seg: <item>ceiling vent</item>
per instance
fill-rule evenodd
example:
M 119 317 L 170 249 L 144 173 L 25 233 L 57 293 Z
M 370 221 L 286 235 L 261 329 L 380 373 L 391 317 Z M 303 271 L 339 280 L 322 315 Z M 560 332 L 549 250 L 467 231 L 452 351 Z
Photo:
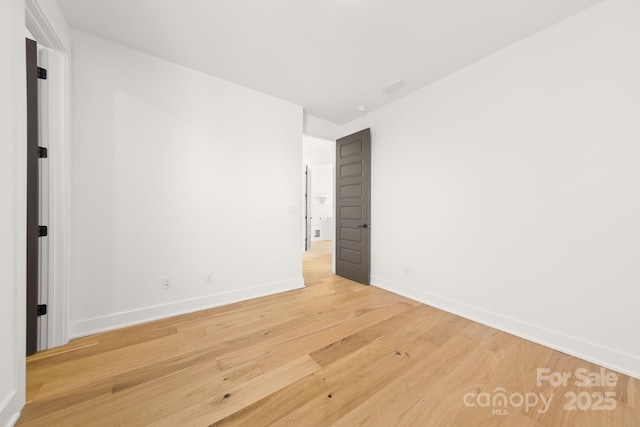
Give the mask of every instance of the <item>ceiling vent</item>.
M 384 89 L 383 88 L 383 92 L 389 95 L 397 91 L 402 88 L 406 87 L 408 83 L 402 80 L 399 80 L 394 83 L 388 87 Z

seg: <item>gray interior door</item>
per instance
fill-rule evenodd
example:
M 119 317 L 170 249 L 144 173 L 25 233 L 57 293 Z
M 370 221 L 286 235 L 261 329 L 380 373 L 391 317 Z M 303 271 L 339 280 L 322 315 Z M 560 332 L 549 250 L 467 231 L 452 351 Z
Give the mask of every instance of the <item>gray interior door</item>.
M 371 227 L 370 223 L 371 159 L 371 145 L 370 128 L 336 140 L 336 273 L 341 276 L 365 284 L 370 284 L 370 253 Z
M 308 251 L 310 249 L 312 240 L 311 235 L 311 196 L 311 171 L 309 166 L 307 164 L 305 172 L 306 179 L 305 190 L 305 222 L 306 224 L 305 251 Z
M 39 258 L 39 185 L 38 135 L 37 50 L 37 42 L 26 38 L 26 64 L 27 118 L 27 182 L 26 257 L 26 354 L 31 355 L 37 351 L 38 341 L 38 290 Z

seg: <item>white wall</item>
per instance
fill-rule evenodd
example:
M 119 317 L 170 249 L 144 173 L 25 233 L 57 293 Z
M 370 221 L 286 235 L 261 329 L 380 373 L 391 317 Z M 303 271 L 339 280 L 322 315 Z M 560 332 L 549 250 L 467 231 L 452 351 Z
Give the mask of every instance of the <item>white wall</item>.
M 313 172 L 312 196 L 317 197 L 327 196 L 332 197 L 334 192 L 333 185 L 333 164 L 319 164 L 317 165 L 310 165 Z
M 0 1 L 0 140 L 2 151 L 0 158 L 0 198 L 2 205 L 0 211 L 0 426 L 14 425 L 25 400 L 25 282 L 26 154 L 26 138 L 25 41 L 24 1 L 19 0 Z
M 304 135 L 302 139 L 303 145 L 303 164 L 306 165 L 331 164 L 335 164 L 335 140 L 331 140 Z
M 308 114 L 304 114 L 303 124 L 303 131 L 306 136 L 329 140 L 334 140 L 339 137 L 341 126 L 332 122 Z
M 301 222 L 300 179 L 302 124 L 302 111 L 300 107 L 81 32 L 73 32 L 72 90 L 73 118 L 71 220 L 71 334 L 75 336 L 181 312 L 197 310 L 303 286 L 299 245 Z M 161 278 L 171 278 L 172 289 L 161 290 Z M 205 272 L 213 272 L 213 284 L 204 284 Z
M 344 135 L 372 127 L 372 283 L 636 376 L 640 378 L 640 343 L 634 326 L 640 323 L 638 304 L 640 293 L 640 100 L 640 2 L 628 0 L 609 0 L 480 61 L 421 90 L 345 126 Z
M 318 164 L 309 166 L 311 173 L 311 209 L 312 241 L 323 240 L 333 240 L 334 230 L 334 223 L 333 219 L 334 215 L 334 168 L 332 164 Z M 316 229 L 319 235 L 316 237 Z

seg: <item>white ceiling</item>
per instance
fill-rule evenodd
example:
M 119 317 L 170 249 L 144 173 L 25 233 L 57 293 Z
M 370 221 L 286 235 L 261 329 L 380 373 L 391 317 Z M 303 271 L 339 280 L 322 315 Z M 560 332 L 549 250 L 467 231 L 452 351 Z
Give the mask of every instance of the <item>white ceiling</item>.
M 361 115 L 355 108 L 363 104 L 370 111 L 572 15 L 601 0 L 57 0 L 72 27 L 304 106 L 306 113 L 340 124 L 345 123 Z M 407 85 L 390 94 L 382 91 L 398 81 L 405 81 Z

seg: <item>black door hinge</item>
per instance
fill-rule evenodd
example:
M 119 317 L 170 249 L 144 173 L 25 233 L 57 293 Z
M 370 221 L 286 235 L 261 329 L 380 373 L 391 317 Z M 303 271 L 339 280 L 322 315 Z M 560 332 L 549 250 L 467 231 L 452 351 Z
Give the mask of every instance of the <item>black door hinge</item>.
M 47 70 L 43 68 L 39 67 L 37 67 L 37 78 L 40 79 L 46 80 L 47 78 Z
M 38 237 L 44 237 L 48 235 L 48 227 L 46 226 L 38 226 Z
M 39 304 L 37 307 L 37 316 L 42 316 L 47 314 L 47 305 L 45 304 Z
M 45 147 L 38 147 L 38 157 L 41 158 L 48 158 L 48 149 Z

